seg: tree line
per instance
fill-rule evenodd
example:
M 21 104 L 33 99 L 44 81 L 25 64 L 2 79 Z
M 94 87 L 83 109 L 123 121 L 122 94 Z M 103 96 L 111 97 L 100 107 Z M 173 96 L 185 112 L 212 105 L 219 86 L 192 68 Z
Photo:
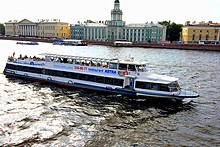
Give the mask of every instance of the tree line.
M 166 26 L 167 30 L 166 31 L 166 40 L 170 41 L 171 42 L 175 41 L 179 41 L 180 36 L 180 32 L 182 32 L 182 26 L 184 25 L 180 24 L 177 24 L 173 22 L 169 21 L 163 21 L 159 22 L 159 24 Z M 5 35 L 5 28 L 4 24 L 1 24 L 0 22 L 0 35 Z M 86 20 L 89 21 L 91 20 Z
M 179 41 L 180 35 L 180 34 L 182 31 L 182 29 L 183 25 L 181 24 L 177 24 L 173 22 L 171 24 L 171 21 L 160 21 L 162 22 L 157 22 L 160 24 L 166 26 L 167 30 L 166 31 L 166 40 L 170 41 L 172 43 L 174 41 Z
M 0 22 L 0 35 L 5 35 L 5 28 L 4 24 L 1 24 Z

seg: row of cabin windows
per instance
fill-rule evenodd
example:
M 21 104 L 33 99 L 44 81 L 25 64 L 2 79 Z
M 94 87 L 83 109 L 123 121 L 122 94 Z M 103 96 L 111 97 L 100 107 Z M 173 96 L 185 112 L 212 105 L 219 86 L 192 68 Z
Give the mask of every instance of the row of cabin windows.
M 73 79 L 77 79 L 87 81 L 95 82 L 100 83 L 109 84 L 117 86 L 123 86 L 124 79 L 118 79 L 106 77 L 104 77 L 92 75 L 83 74 L 75 73 L 64 71 L 51 70 L 39 68 L 23 66 L 18 66 L 10 64 L 7 64 L 6 67 L 8 69 L 18 70 L 20 71 L 36 73 L 40 74 L 44 74 L 54 76 L 69 78 Z
M 63 63 L 74 64 L 83 66 L 87 66 L 102 67 L 113 69 L 117 69 L 118 68 L 120 70 L 126 70 L 128 69 L 130 71 L 134 71 L 136 70 L 135 65 L 119 64 L 118 66 L 118 63 L 111 63 L 111 62 L 109 63 L 105 61 L 101 61 L 99 62 L 100 61 L 90 60 L 92 61 L 81 59 L 77 59 L 63 58 L 59 57 L 55 58 L 56 57 L 49 57 L 51 58 L 46 58 L 46 61 L 52 62 Z
M 166 84 L 153 83 L 143 82 L 137 81 L 136 84 L 136 88 L 147 89 L 153 90 L 164 91 L 170 91 L 168 85 Z
M 93 75 L 82 74 L 70 72 L 64 71 L 51 70 L 39 68 L 23 66 L 18 66 L 10 64 L 7 64 L 5 68 L 10 69 L 22 71 L 48 75 L 62 77 L 74 79 L 76 79 L 88 81 L 100 83 L 109 84 L 119 86 L 123 86 L 124 79 L 118 79 L 106 77 L 97 76 Z M 136 88 L 146 89 L 164 91 L 170 91 L 168 85 L 166 84 L 150 83 L 146 82 L 136 81 Z

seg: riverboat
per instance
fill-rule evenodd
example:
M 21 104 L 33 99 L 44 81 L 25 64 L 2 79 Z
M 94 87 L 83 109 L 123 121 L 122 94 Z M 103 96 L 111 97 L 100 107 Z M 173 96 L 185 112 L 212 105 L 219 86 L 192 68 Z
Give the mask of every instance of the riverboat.
M 124 41 L 115 41 L 113 45 L 113 46 L 118 47 L 131 47 L 132 46 L 132 42 Z
M 18 42 L 15 44 L 26 45 L 39 45 L 39 43 L 37 42 Z
M 86 41 L 82 40 L 68 39 L 58 39 L 60 40 L 55 40 L 53 41 L 53 45 L 58 45 L 73 46 L 87 46 L 87 45 Z
M 148 71 L 146 61 L 134 61 L 134 59 L 125 60 L 113 59 L 99 58 L 87 57 L 64 55 L 44 53 L 45 54 L 40 54 L 42 58 L 37 57 L 33 58 L 22 58 L 21 54 L 19 58 L 15 58 L 14 55 L 9 57 L 4 70 L 4 74 L 7 76 L 11 76 L 25 78 L 38 81 L 42 81 L 59 84 L 61 85 L 70 86 L 88 89 L 107 92 L 124 95 L 147 97 L 160 98 L 165 98 L 177 100 L 182 100 L 185 98 L 195 98 L 199 96 L 196 92 L 181 89 L 178 83 L 178 78 L 155 74 Z

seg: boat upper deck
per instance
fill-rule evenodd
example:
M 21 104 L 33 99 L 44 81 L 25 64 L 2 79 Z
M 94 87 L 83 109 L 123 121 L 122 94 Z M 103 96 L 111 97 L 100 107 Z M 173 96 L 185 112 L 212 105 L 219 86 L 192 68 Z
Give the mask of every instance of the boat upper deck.
M 145 65 L 148 63 L 145 61 L 134 61 L 134 59 L 133 58 L 125 60 L 120 60 L 116 58 L 108 59 L 110 58 L 104 58 L 88 57 L 77 56 L 65 55 L 52 54 L 46 53 L 41 54 L 39 55 L 45 56 L 46 62 L 51 62 L 52 60 L 52 62 L 57 58 L 61 59 L 62 60 L 69 60 L 67 59 L 78 60 L 92 61 L 101 62 L 107 62 L 120 64 L 124 64 L 139 65 Z
M 33 58 L 25 56 L 26 57 L 21 57 L 17 58 L 11 57 L 8 58 L 8 62 L 10 62 L 13 64 L 22 64 L 26 66 L 33 67 L 43 68 L 45 67 L 52 70 L 57 69 L 57 70 L 68 71 L 74 71 L 80 73 L 93 73 L 99 75 L 118 76 L 122 77 L 137 78 L 142 81 L 149 81 L 162 83 L 166 84 L 178 80 L 177 78 L 174 78 L 166 76 L 161 76 L 153 74 L 152 74 L 147 70 L 146 61 L 134 61 L 133 59 L 127 60 L 121 60 L 112 58 L 112 59 L 103 58 L 87 57 L 77 56 L 63 55 L 44 53 L 39 55 L 43 57 L 42 58 L 38 57 L 33 57 Z

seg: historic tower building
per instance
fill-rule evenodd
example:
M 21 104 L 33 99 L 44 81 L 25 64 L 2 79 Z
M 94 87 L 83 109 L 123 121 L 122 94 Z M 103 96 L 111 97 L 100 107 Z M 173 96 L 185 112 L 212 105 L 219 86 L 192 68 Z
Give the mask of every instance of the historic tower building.
M 114 4 L 114 8 L 115 9 L 111 10 L 111 21 L 108 21 L 107 25 L 109 26 L 122 27 L 125 25 L 125 22 L 122 21 L 122 17 L 123 13 L 121 9 L 120 11 L 120 4 L 119 0 L 115 0 Z
M 161 40 L 165 40 L 166 34 L 166 27 L 159 24 L 151 23 L 136 23 L 125 25 L 125 21 L 122 20 L 123 11 L 120 8 L 120 4 L 119 0 L 114 0 L 114 7 L 111 11 L 111 19 L 104 22 L 98 22 L 90 23 L 86 22 L 85 24 L 78 23 L 80 24 L 71 25 L 71 38 L 74 39 L 95 40 L 104 40 L 113 41 L 121 39 L 133 42 L 152 42 L 156 43 Z
M 114 21 L 121 21 L 122 20 L 122 16 L 123 14 L 121 9 L 120 11 L 120 4 L 119 0 L 115 0 L 114 4 L 114 8 L 115 9 L 111 10 L 111 20 Z
M 123 36 L 122 37 L 123 29 L 124 25 L 125 27 L 125 23 L 122 19 L 122 17 L 123 13 L 121 9 L 120 11 L 120 4 L 119 0 L 115 0 L 114 3 L 114 8 L 115 9 L 111 10 L 111 20 L 109 21 L 107 21 L 108 31 L 108 38 L 107 36 L 108 40 L 109 40 L 113 41 L 117 39 L 121 39 Z

